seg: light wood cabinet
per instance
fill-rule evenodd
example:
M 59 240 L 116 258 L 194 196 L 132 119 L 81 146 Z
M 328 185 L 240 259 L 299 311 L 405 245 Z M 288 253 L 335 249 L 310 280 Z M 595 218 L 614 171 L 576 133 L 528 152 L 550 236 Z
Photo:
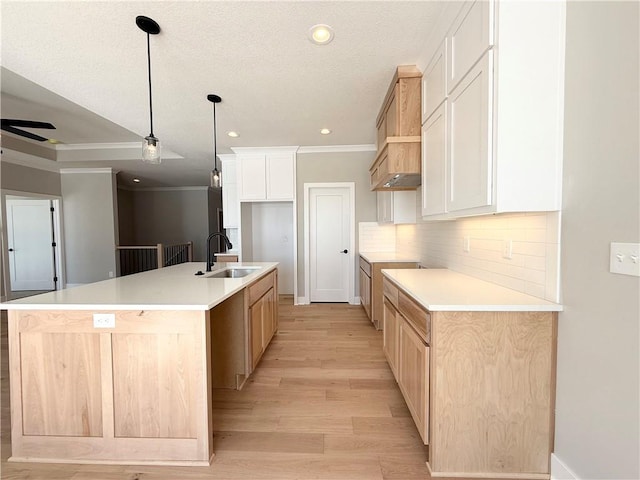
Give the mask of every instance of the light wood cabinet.
M 420 156 L 421 74 L 415 66 L 399 66 L 396 71 L 376 121 L 378 154 L 370 168 L 371 190 L 389 189 L 393 190 L 416 189 L 420 182 Z
M 251 360 L 252 369 L 255 369 L 264 352 L 268 346 L 277 328 L 277 274 L 274 272 L 249 288 L 249 300 L 248 315 L 250 328 Z
M 428 431 L 428 417 L 429 411 L 428 407 L 429 391 L 429 347 L 406 320 L 402 319 L 399 323 L 398 340 L 398 357 L 397 380 L 406 402 L 408 408 L 424 444 L 428 444 L 429 440 Z
M 366 313 L 376 329 L 383 330 L 383 280 L 382 269 L 410 269 L 417 268 L 417 262 L 408 260 L 404 261 L 380 261 L 368 262 L 361 255 L 359 260 L 360 270 L 360 280 L 361 302 Z M 363 280 L 363 273 L 367 278 Z
M 377 219 L 378 223 L 408 224 L 416 222 L 416 192 L 412 190 L 410 191 L 377 191 Z
M 557 318 L 557 312 L 496 311 L 427 311 L 402 286 L 384 278 L 384 351 L 421 438 L 429 449 L 428 466 L 432 477 L 478 477 L 543 478 L 549 475 L 549 457 L 553 449 L 553 431 Z
M 564 105 L 564 74 L 565 2 L 498 2 L 477 0 L 466 2 L 453 19 L 448 15 L 443 15 L 439 29 L 447 32 L 445 38 L 434 38 L 427 48 L 435 53 L 423 76 L 422 137 L 428 144 L 422 148 L 422 214 L 425 219 L 445 219 L 492 213 L 560 210 L 561 205 L 562 128 Z M 436 104 L 442 101 L 441 70 L 443 62 L 446 68 L 444 114 Z M 545 35 L 541 35 L 535 24 L 546 24 Z M 436 143 L 445 138 L 445 149 L 436 150 Z M 443 150 L 445 158 L 444 175 L 441 175 Z M 440 201 L 443 190 L 446 201 L 443 209 Z
M 398 350 L 399 328 L 401 318 L 395 307 L 386 296 L 383 301 L 383 349 L 391 369 L 397 380 L 398 374 Z
M 240 201 L 292 201 L 295 196 L 295 153 L 290 151 L 283 152 L 275 151 L 270 151 L 250 153 L 243 152 L 241 148 L 235 150 L 241 152 L 237 156 L 237 174 L 238 196 Z

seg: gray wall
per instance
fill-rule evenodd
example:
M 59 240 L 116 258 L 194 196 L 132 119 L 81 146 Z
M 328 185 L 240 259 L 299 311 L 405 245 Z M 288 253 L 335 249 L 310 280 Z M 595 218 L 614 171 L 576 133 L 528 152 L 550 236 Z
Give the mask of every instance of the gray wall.
M 206 239 L 209 233 L 209 215 L 208 211 L 209 199 L 207 187 L 195 188 L 144 190 L 132 192 L 133 222 L 133 237 L 135 245 L 154 245 L 158 243 L 169 244 L 182 243 L 190 241 L 194 241 L 194 261 L 204 261 L 206 254 Z
M 51 195 L 57 196 L 61 196 L 61 177 L 59 173 L 33 168 L 11 163 L 3 159 L 0 163 L 0 185 L 2 189 Z
M 115 174 L 108 172 L 92 172 L 88 173 L 63 173 L 61 177 L 62 193 L 64 205 L 63 216 L 65 247 L 66 280 L 68 284 L 83 284 L 108 279 L 111 271 L 115 277 L 116 271 L 116 262 L 115 247 L 117 236 L 117 208 L 113 208 L 117 202 L 115 188 L 116 183 Z
M 639 2 L 567 2 L 567 12 L 565 134 L 561 264 L 562 293 L 565 310 L 559 318 L 555 456 L 580 479 L 605 479 L 640 478 L 639 455 L 639 317 L 640 278 L 609 273 L 609 245 L 611 241 L 640 242 L 639 100 Z
M 131 246 L 135 245 L 135 236 L 133 210 L 133 192 L 130 190 L 118 188 L 117 192 L 118 204 L 118 214 L 119 236 L 118 244 L 122 246 Z
M 319 153 L 297 154 L 297 199 L 298 287 L 298 297 L 306 296 L 304 289 L 304 207 L 304 183 L 336 182 L 355 182 L 355 215 L 356 231 L 352 233 L 355 235 L 356 253 L 358 249 L 358 235 L 357 226 L 358 222 L 376 221 L 376 194 L 370 190 L 369 167 L 375 158 L 376 152 L 355 152 L 351 153 Z M 356 291 L 358 291 L 358 276 L 356 275 Z

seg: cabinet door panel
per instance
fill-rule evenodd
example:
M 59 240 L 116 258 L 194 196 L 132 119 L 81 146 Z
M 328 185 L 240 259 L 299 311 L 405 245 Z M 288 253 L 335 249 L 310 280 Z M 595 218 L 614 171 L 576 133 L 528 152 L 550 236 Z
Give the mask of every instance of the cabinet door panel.
M 492 201 L 492 91 L 492 52 L 488 51 L 485 56 L 471 71 L 449 97 L 448 105 L 449 143 L 449 190 L 447 210 L 452 211 L 491 205 Z
M 437 51 L 424 73 L 422 80 L 422 123 L 424 123 L 433 112 L 446 98 L 446 38 Z
M 425 444 L 429 444 L 428 430 L 429 374 L 429 348 L 405 321 L 401 318 L 399 329 L 398 379 L 397 380 L 420 435 Z
M 224 215 L 223 218 L 223 228 L 239 228 L 239 206 L 237 184 L 235 183 L 225 183 L 222 190 L 223 208 Z
M 293 200 L 294 196 L 295 183 L 294 164 L 294 155 L 288 153 L 284 154 L 267 154 L 267 199 L 272 200 Z
M 237 172 L 238 178 L 238 195 L 240 200 L 262 200 L 266 199 L 266 170 L 265 155 L 259 154 L 243 155 L 238 158 Z
M 397 370 L 398 356 L 398 315 L 396 309 L 391 305 L 389 301 L 385 298 L 383 302 L 383 349 L 387 358 L 388 362 L 395 377 L 398 378 Z
M 115 437 L 178 438 L 196 438 L 198 430 L 196 422 L 197 418 L 196 393 L 197 382 L 196 377 L 198 369 L 194 353 L 197 349 L 194 335 L 173 333 L 134 334 L 114 333 L 112 337 L 113 363 L 113 382 L 114 392 L 113 403 L 115 423 L 114 430 Z
M 101 437 L 103 433 L 102 414 L 101 366 L 100 334 L 77 333 L 23 332 L 20 336 L 20 366 L 22 374 L 22 426 L 24 435 L 83 436 Z
M 443 103 L 423 125 L 422 132 L 422 216 L 446 213 L 446 194 L 447 188 L 446 159 L 447 143 L 446 103 Z
M 493 0 L 478 0 L 468 2 L 463 8 L 450 30 L 448 37 L 449 43 L 449 59 L 447 63 L 448 75 L 447 87 L 450 93 L 493 43 Z
M 251 333 L 251 351 L 252 367 L 254 370 L 261 356 L 263 349 L 262 347 L 263 343 L 262 335 L 263 331 L 263 311 L 264 309 L 262 299 L 256 302 L 249 310 L 249 314 Z

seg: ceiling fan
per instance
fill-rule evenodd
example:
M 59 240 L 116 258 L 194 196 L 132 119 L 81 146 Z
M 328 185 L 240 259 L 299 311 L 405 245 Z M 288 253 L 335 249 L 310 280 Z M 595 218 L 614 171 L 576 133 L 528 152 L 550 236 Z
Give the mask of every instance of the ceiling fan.
M 26 120 L 6 119 L 0 119 L 0 129 L 17 135 L 41 142 L 50 140 L 49 139 L 22 129 L 23 128 L 46 129 L 55 129 L 56 127 L 50 123 L 44 122 Z

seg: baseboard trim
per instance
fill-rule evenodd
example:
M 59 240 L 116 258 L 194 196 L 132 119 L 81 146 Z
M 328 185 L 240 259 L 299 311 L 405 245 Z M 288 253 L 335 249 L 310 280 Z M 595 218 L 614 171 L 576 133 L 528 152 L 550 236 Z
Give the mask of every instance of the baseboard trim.
M 310 303 L 308 298 L 306 297 L 297 297 L 297 300 L 296 305 L 309 305 Z
M 553 453 L 551 455 L 551 469 L 550 476 L 551 480 L 579 480 L 579 477 L 574 473 Z

